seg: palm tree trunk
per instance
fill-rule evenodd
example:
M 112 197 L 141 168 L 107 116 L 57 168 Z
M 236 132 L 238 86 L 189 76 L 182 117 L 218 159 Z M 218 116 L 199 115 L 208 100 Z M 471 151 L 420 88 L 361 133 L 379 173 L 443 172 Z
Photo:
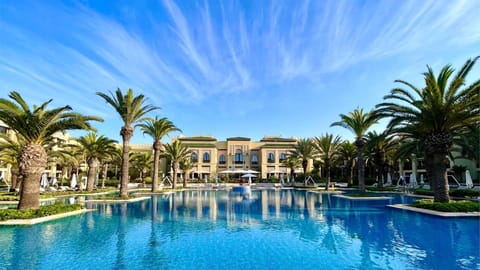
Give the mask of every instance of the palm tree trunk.
M 302 159 L 302 166 L 304 174 L 304 186 L 308 185 L 307 184 L 307 169 L 308 161 L 304 159 L 303 161 Z
M 349 187 L 353 186 L 353 180 L 354 170 L 353 161 L 350 165 L 349 170 L 349 178 L 348 183 Z
M 326 180 L 326 185 L 325 189 L 328 190 L 329 190 L 330 182 L 330 159 L 325 159 L 327 175 Z
M 121 130 L 121 135 L 123 140 L 122 163 L 121 165 L 122 169 L 121 181 L 120 192 L 119 196 L 122 197 L 128 197 L 128 193 L 129 173 L 129 149 L 130 139 L 133 135 L 133 128 L 127 126 L 123 126 Z
M 434 187 L 433 189 L 434 195 L 434 202 L 450 202 L 449 191 L 449 187 L 447 175 L 447 168 L 446 164 L 447 161 L 446 154 L 442 152 L 433 153 L 432 164 L 432 169 L 430 174 L 432 178 Z
M 89 159 L 88 164 L 89 168 L 87 174 L 87 191 L 91 192 L 92 191 L 93 191 L 95 179 L 96 174 L 98 166 L 98 159 L 94 157 Z
M 178 167 L 178 166 L 177 162 L 174 162 L 173 165 L 172 172 L 173 170 L 172 183 L 172 189 L 175 189 L 176 187 L 177 170 L 176 168 Z
M 103 166 L 102 181 L 102 189 L 105 188 L 105 182 L 107 177 L 108 169 L 108 163 L 105 163 Z
M 18 206 L 18 209 L 36 209 L 40 207 L 40 181 L 43 171 L 47 165 L 47 155 L 45 149 L 40 145 L 32 144 L 28 144 L 24 146 L 20 155 L 19 162 L 20 172 L 23 177 L 20 193 L 20 198 Z
M 187 179 L 188 173 L 185 171 L 183 179 L 183 188 L 187 188 Z
M 357 147 L 358 170 L 358 174 L 359 186 L 360 193 L 365 193 L 365 189 L 364 170 L 363 149 L 364 143 L 362 139 L 360 138 L 361 139 L 357 139 L 355 143 Z
M 157 147 L 157 142 L 155 142 L 153 146 L 154 150 L 154 165 L 153 172 L 152 187 L 151 191 L 153 192 L 157 192 L 158 190 L 158 177 L 160 153 L 160 147 Z

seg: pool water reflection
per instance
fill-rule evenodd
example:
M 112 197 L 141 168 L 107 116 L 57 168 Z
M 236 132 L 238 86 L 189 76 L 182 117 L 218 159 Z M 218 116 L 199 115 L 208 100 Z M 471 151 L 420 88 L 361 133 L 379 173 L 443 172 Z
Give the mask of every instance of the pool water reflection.
M 301 269 L 305 268 L 320 269 L 478 269 L 480 265 L 480 222 L 478 218 L 446 219 L 386 208 L 386 204 L 411 202 L 413 198 L 401 195 L 389 195 L 391 200 L 359 201 L 339 198 L 334 195 L 294 190 L 268 190 L 252 191 L 250 196 L 240 196 L 224 191 L 190 191 L 154 196 L 150 200 L 134 203 L 107 204 L 93 203 L 87 204 L 98 211 L 80 216 L 29 227 L 0 227 L 0 269 L 111 269 Z

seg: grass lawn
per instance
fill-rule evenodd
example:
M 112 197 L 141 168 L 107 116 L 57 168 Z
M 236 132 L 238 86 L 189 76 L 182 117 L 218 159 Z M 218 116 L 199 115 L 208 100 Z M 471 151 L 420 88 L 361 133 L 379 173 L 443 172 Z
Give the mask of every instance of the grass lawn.
M 425 199 L 421 200 L 416 200 L 411 206 L 419 208 L 426 209 L 443 212 L 480 212 L 480 202 L 466 201 L 451 201 L 447 203 L 434 202 L 430 199 Z
M 3 221 L 11 219 L 30 219 L 42 217 L 70 212 L 77 210 L 83 209 L 84 206 L 77 204 L 67 204 L 58 203 L 50 205 L 44 206 L 40 206 L 40 209 L 30 210 L 6 209 L 0 209 L 0 221 Z

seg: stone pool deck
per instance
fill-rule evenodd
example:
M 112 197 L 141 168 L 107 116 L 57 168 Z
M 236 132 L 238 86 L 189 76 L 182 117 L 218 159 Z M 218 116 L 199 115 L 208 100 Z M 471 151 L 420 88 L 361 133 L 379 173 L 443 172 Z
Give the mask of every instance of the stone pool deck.
M 393 205 L 387 205 L 387 207 L 415 212 L 432 215 L 442 217 L 479 217 L 480 219 L 480 212 L 443 212 L 426 209 L 419 208 L 410 206 L 405 204 L 397 204 Z

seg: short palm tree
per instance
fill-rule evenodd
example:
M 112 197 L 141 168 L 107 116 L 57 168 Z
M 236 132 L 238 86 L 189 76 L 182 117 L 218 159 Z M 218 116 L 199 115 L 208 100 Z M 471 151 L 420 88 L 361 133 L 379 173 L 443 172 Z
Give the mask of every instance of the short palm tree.
M 351 112 L 347 115 L 340 113 L 341 121 L 335 122 L 330 125 L 333 126 L 340 126 L 349 130 L 356 136 L 355 144 L 357 148 L 357 160 L 358 170 L 359 188 L 361 193 L 365 193 L 364 167 L 365 167 L 363 156 L 363 148 L 365 144 L 364 136 L 370 127 L 377 122 L 379 118 L 373 110 L 366 113 L 361 109 L 358 108 Z
M 135 97 L 132 89 L 128 89 L 124 95 L 120 89 L 117 89 L 115 93 L 110 92 L 110 96 L 101 92 L 97 92 L 96 94 L 104 99 L 109 104 L 112 106 L 122 119 L 124 124 L 121 129 L 120 134 L 122 137 L 123 142 L 122 153 L 122 162 L 121 169 L 122 173 L 119 197 L 128 197 L 129 165 L 129 150 L 130 140 L 133 135 L 134 131 L 133 125 L 143 120 L 146 114 L 154 110 L 158 109 L 158 107 L 146 104 L 146 98 L 141 94 Z
M 190 157 L 188 157 L 179 162 L 179 167 L 183 172 L 183 188 L 185 188 L 187 187 L 187 183 L 188 171 L 193 168 L 193 164 Z
M 327 173 L 326 190 L 328 190 L 330 185 L 331 178 L 330 173 L 332 161 L 336 159 L 339 154 L 339 148 L 341 144 L 341 139 L 339 136 L 335 136 L 335 137 L 331 134 L 326 133 L 326 134 L 320 137 L 315 137 L 313 141 L 314 141 L 314 146 L 319 154 L 319 157 L 324 161 L 326 168 Z
M 34 209 L 39 208 L 40 177 L 47 165 L 47 153 L 45 147 L 46 143 L 51 140 L 54 133 L 61 131 L 75 129 L 92 129 L 89 122 L 92 120 L 101 121 L 99 117 L 86 116 L 72 112 L 71 106 L 66 106 L 49 110 L 47 108 L 52 100 L 45 102 L 38 107 L 34 105 L 32 110 L 18 92 L 10 92 L 9 97 L 12 101 L 6 99 L 0 98 L 0 119 L 16 132 L 17 137 L 21 137 L 25 144 L 22 145 L 22 149 L 18 159 L 20 173 L 23 177 L 20 194 L 20 200 L 18 205 L 18 209 Z
M 316 157 L 317 153 L 313 143 L 312 139 L 308 138 L 303 138 L 305 139 L 300 139 L 294 147 L 294 149 L 291 153 L 291 155 L 297 158 L 302 161 L 301 162 L 304 174 L 304 186 L 308 185 L 307 184 L 307 169 L 308 161 L 313 159 Z
M 80 137 L 76 140 L 77 144 L 73 147 L 80 151 L 83 154 L 88 166 L 87 177 L 87 191 L 93 191 L 95 180 L 95 178 L 98 173 L 98 169 L 100 162 L 107 158 L 110 153 L 115 151 L 116 147 L 116 141 L 110 139 L 102 135 L 97 136 L 96 132 L 91 132 L 86 135 Z
M 169 144 L 166 144 L 165 147 L 164 151 L 161 155 L 169 160 L 170 160 L 172 169 L 172 183 L 172 189 L 176 189 L 177 172 L 180 166 L 180 162 L 188 158 L 190 158 L 191 152 L 187 147 L 180 142 L 180 141 L 177 140 Z
M 295 169 L 301 166 L 302 165 L 300 159 L 299 161 L 298 157 L 292 155 L 288 155 L 281 163 L 290 169 L 290 178 L 294 186 L 295 180 Z
M 387 155 L 396 145 L 396 143 L 387 131 L 380 133 L 374 132 L 370 132 L 366 135 L 367 147 L 369 155 L 372 157 L 373 162 L 377 168 L 378 174 L 377 173 L 378 179 L 378 185 L 380 188 L 383 187 L 383 180 L 385 177 L 385 169 L 387 162 Z
M 348 170 L 349 174 L 348 181 L 348 185 L 351 186 L 353 185 L 353 175 L 357 153 L 356 148 L 354 144 L 348 141 L 343 141 L 340 145 L 338 150 L 339 154 L 338 158 L 346 162 L 345 163 L 346 169 Z
M 151 192 L 157 192 L 158 188 L 158 182 L 159 164 L 160 156 L 162 145 L 161 140 L 164 136 L 169 134 L 170 132 L 179 131 L 181 132 L 171 121 L 166 118 L 160 118 L 157 117 L 153 118 L 147 118 L 141 123 L 137 125 L 142 130 L 144 134 L 151 136 L 154 140 L 153 144 L 154 154 L 154 164 L 152 184 Z
M 17 140 L 13 140 L 13 139 L 3 134 L 0 134 L 0 162 L 3 164 L 9 164 L 11 167 L 10 171 L 12 175 L 10 181 L 10 185 L 13 189 L 17 188 L 19 172 L 18 156 L 20 155 L 22 148 L 22 143 Z M 8 179 L 4 179 L 5 181 Z
M 416 139 L 425 147 L 425 165 L 430 183 L 433 184 L 434 202 L 449 202 L 449 189 L 447 175 L 447 156 L 453 144 L 455 137 L 468 132 L 480 121 L 480 79 L 476 78 L 471 85 L 465 86 L 466 78 L 478 58 L 468 60 L 453 77 L 454 69 L 449 65 L 443 67 L 437 77 L 431 67 L 427 66 L 427 72 L 423 73 L 425 81 L 425 86 L 418 88 L 408 82 L 401 80 L 394 81 L 408 87 L 410 91 L 400 88 L 392 89 L 390 94 L 384 97 L 385 102 L 377 105 L 378 114 L 391 119 L 388 126 L 392 128 L 394 132 L 401 136 Z
M 140 176 L 142 182 L 142 186 L 145 187 L 146 185 L 146 177 L 148 173 L 151 169 L 153 164 L 154 164 L 154 158 L 151 152 L 147 152 L 149 153 L 135 153 L 132 157 L 132 164 L 139 170 Z

